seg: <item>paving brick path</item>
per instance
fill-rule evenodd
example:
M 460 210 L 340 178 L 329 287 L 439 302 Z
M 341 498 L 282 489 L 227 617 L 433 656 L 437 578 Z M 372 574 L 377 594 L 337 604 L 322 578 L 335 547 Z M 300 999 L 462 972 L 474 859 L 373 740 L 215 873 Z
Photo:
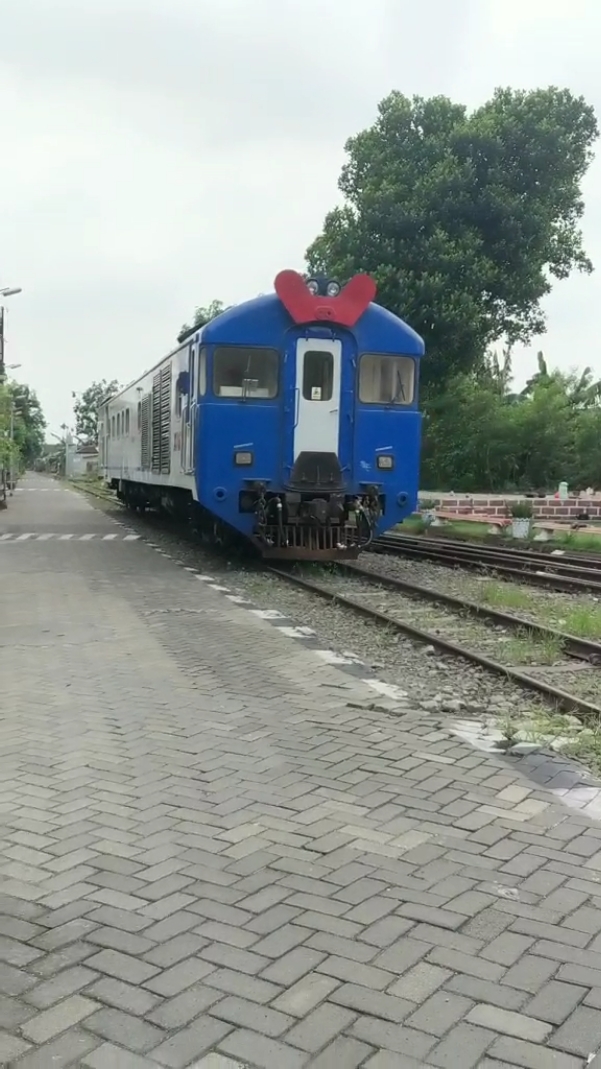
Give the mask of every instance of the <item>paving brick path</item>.
M 49 484 L 32 476 L 0 517 L 0 532 L 96 534 L 94 538 L 4 540 L 0 551 L 0 1065 L 24 1069 L 75 1066 L 91 1069 L 239 1069 L 242 1065 L 275 1069 L 409 1069 L 417 1066 L 444 1069 L 582 1069 L 601 1045 L 601 824 L 563 806 L 503 760 L 474 752 L 425 715 L 395 717 L 373 705 L 373 692 L 206 586 L 144 543 L 102 538 L 121 529 L 72 493 L 35 493 Z

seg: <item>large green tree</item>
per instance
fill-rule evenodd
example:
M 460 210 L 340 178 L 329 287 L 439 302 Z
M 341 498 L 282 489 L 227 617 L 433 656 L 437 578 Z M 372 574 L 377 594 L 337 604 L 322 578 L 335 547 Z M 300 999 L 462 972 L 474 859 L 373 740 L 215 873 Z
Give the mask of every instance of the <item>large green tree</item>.
M 451 376 L 477 367 L 490 343 L 501 339 L 526 341 L 545 328 L 541 302 L 551 289 L 551 278 L 564 279 L 574 270 L 590 272 L 593 268 L 584 251 L 579 223 L 583 210 L 581 183 L 592 158 L 592 146 L 599 132 L 594 112 L 583 98 L 553 87 L 532 92 L 498 89 L 491 100 L 472 112 L 444 97 L 410 99 L 395 91 L 381 102 L 376 122 L 346 143 L 347 160 L 338 183 L 346 202 L 327 215 L 322 233 L 307 250 L 308 269 L 344 279 L 361 270 L 371 273 L 378 283 L 378 301 L 407 320 L 425 339 L 429 354 L 423 366 L 423 380 L 429 392 L 442 386 Z
M 82 442 L 88 444 L 98 444 L 98 411 L 101 403 L 118 391 L 120 387 L 117 380 L 108 381 L 104 379 L 100 381 L 95 381 L 85 390 L 81 394 L 73 393 L 74 403 L 73 408 L 75 416 L 75 435 Z
M 32 466 L 43 450 L 46 423 L 40 403 L 35 392 L 26 385 L 14 382 L 0 384 L 0 468 L 12 467 L 16 469 Z
M 4 474 L 9 468 L 15 464 L 17 452 L 14 440 L 10 435 L 11 419 L 12 397 L 9 387 L 4 383 L 0 381 L 0 506 L 3 500 Z
M 45 438 L 46 421 L 38 398 L 35 392 L 26 385 L 14 382 L 9 384 L 8 389 L 13 410 L 13 436 L 20 455 L 22 465 L 26 467 L 32 466 L 43 451 Z

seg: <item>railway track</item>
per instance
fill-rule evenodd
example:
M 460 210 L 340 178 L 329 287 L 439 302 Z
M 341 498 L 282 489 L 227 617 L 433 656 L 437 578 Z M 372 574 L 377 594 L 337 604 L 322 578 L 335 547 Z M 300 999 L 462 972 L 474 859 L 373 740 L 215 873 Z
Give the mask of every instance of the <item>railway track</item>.
M 390 631 L 395 631 L 417 642 L 485 669 L 545 698 L 556 708 L 575 714 L 586 723 L 601 723 L 601 707 L 588 698 L 568 691 L 544 678 L 555 672 L 569 675 L 572 664 L 581 676 L 591 677 L 594 682 L 590 689 L 595 693 L 601 683 L 601 644 L 542 624 L 440 591 L 366 569 L 356 563 L 340 563 L 333 574 L 345 576 L 349 581 L 350 592 L 343 592 L 330 582 L 322 583 L 281 567 L 264 567 L 265 572 L 331 602 L 336 603 Z M 510 664 L 486 652 L 487 634 L 471 632 L 467 620 L 486 624 L 495 637 L 492 646 L 508 632 L 550 643 L 560 653 L 562 661 L 559 665 L 529 666 Z M 423 604 L 424 600 L 440 610 L 427 629 L 423 626 Z M 82 487 L 91 496 L 118 503 L 112 496 Z M 375 599 L 379 605 L 369 604 Z M 150 522 L 151 529 L 158 524 Z
M 601 645 L 554 629 L 433 590 L 380 575 L 354 564 L 336 566 L 339 571 L 358 579 L 356 595 L 342 592 L 329 582 L 317 582 L 281 568 L 268 568 L 270 573 L 289 583 L 296 585 L 392 631 L 396 631 L 416 641 L 482 667 L 548 699 L 557 708 L 575 714 L 588 723 L 601 723 L 601 707 L 584 697 L 568 692 L 542 676 L 555 672 L 570 674 L 570 658 L 577 662 L 578 674 L 588 673 L 593 693 L 601 682 Z M 516 630 L 543 640 L 551 640 L 554 647 L 560 649 L 565 660 L 560 665 L 528 667 L 512 665 L 484 652 L 487 643 L 485 636 L 474 632 L 462 622 L 461 616 L 477 617 L 493 623 L 498 631 L 494 644 L 499 645 L 499 628 Z M 426 630 L 412 619 L 416 614 L 415 598 L 443 605 L 445 611 L 436 617 L 433 627 Z M 384 591 L 391 594 L 383 606 L 370 604 L 375 598 L 382 603 Z M 457 632 L 466 634 L 461 641 L 457 641 Z
M 473 545 L 464 542 L 405 535 L 386 535 L 376 541 L 372 548 L 372 552 L 387 553 L 416 559 L 429 560 L 451 567 L 471 568 L 479 570 L 491 570 L 500 576 L 563 591 L 567 590 L 592 592 L 601 596 L 601 558 L 567 554 L 553 555 L 532 550 L 520 550 L 479 544 Z

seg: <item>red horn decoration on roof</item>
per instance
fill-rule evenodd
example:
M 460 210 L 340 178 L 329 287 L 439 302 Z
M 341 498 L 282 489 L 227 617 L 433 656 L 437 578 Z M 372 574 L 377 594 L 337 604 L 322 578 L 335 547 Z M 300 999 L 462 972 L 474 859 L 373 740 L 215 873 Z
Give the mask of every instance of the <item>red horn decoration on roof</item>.
M 275 291 L 296 324 L 304 324 L 323 321 L 329 321 L 342 326 L 353 327 L 376 295 L 376 285 L 373 279 L 366 274 L 360 274 L 353 277 L 336 297 L 312 295 L 303 277 L 295 270 L 283 270 L 277 276 L 274 283 Z

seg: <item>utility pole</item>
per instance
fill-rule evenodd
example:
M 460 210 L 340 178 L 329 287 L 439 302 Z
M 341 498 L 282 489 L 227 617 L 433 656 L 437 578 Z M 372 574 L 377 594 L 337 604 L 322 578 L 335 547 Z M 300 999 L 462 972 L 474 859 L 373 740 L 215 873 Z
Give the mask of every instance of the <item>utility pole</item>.
M 5 376 L 5 367 L 4 344 L 4 307 L 0 305 L 0 385 L 4 382 Z
M 5 354 L 5 308 L 0 304 L 0 388 L 4 384 L 6 375 Z M 6 470 L 3 464 L 0 468 L 0 507 L 6 507 Z M 5 287 L 0 289 L 0 298 L 4 298 L 21 293 L 21 287 Z M 10 448 L 12 451 L 13 445 L 12 439 L 14 424 L 14 413 L 11 408 L 11 439 Z M 11 474 L 8 478 L 12 478 L 12 460 L 10 460 Z
M 9 436 L 10 444 L 9 467 L 9 483 L 8 487 L 11 497 L 14 490 L 15 481 L 14 464 L 14 427 L 15 405 L 14 400 L 11 400 L 10 423 L 10 429 Z

